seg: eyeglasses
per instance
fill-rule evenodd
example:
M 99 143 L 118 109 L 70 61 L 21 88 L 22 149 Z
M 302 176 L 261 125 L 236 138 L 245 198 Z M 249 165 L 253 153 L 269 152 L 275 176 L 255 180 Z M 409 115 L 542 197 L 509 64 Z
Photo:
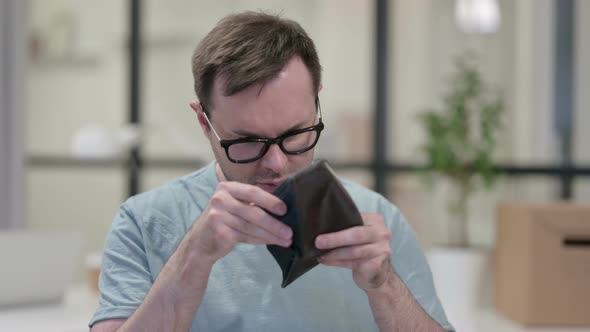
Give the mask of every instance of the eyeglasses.
M 257 137 L 228 140 L 221 139 L 212 125 L 208 117 L 203 104 L 201 105 L 205 118 L 220 144 L 225 150 L 228 159 L 234 163 L 248 163 L 256 161 L 264 156 L 272 144 L 277 144 L 284 153 L 290 155 L 296 155 L 304 153 L 312 149 L 317 143 L 319 139 L 321 131 L 325 128 L 322 121 L 321 108 L 319 103 L 319 99 L 316 98 L 316 104 L 318 123 L 309 127 L 293 130 L 275 138 L 255 138 Z

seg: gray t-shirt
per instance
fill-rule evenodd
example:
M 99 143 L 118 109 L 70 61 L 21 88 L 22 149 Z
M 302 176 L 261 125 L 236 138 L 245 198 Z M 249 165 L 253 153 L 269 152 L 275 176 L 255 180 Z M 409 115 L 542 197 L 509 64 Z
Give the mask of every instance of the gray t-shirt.
M 319 265 L 285 288 L 281 288 L 281 270 L 264 245 L 238 244 L 233 250 L 214 265 L 207 288 L 190 331 L 297 331 L 378 331 L 371 312 L 366 294 L 356 286 L 348 269 Z M 169 183 L 157 189 L 132 197 L 123 204 L 114 220 L 105 244 L 100 285 L 99 306 L 89 324 L 102 320 L 129 317 L 142 302 L 160 272 L 188 230 L 206 207 L 217 186 L 215 163 L 213 162 L 198 171 Z M 391 258 L 394 269 L 426 312 L 444 328 L 452 331 L 435 291 L 430 270 L 413 231 L 397 208 L 380 195 L 350 181 L 341 180 L 361 212 L 381 213 L 392 233 L 391 243 L 392 253 Z

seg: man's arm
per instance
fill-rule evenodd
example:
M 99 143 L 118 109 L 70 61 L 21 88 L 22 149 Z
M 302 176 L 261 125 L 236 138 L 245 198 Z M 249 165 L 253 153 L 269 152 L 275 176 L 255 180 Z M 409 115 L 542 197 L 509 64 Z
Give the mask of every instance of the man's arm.
M 92 328 L 92 332 L 113 331 L 188 331 L 190 325 L 199 306 L 207 285 L 209 276 L 213 263 L 205 259 L 197 259 L 198 251 L 191 243 L 191 237 L 188 232 L 177 250 L 166 264 L 142 303 L 134 313 L 126 320 L 107 320 L 96 323 Z
M 390 245 L 391 233 L 385 225 L 383 217 L 377 214 L 362 213 L 364 225 L 333 233 L 320 235 L 316 239 L 316 246 L 320 249 L 333 249 L 319 259 L 320 263 L 327 265 L 348 268 L 352 270 L 354 282 L 367 294 L 374 318 L 381 331 L 445 331 L 442 327 L 430 317 L 417 302 L 391 266 L 391 249 Z
M 392 269 L 390 264 L 388 264 L 390 270 L 386 280 L 382 286 L 377 289 L 366 290 L 374 318 L 382 332 L 389 331 L 445 331 L 437 322 L 432 319 L 416 301 L 406 286 Z
M 235 182 L 221 182 L 204 211 L 187 233 L 172 256 L 165 265 L 147 294 L 143 302 L 131 316 L 121 324 L 121 320 L 106 320 L 95 324 L 91 332 L 132 331 L 188 331 L 203 298 L 211 271 L 216 261 L 230 252 L 236 243 L 265 244 L 273 244 L 287 247 L 291 244 L 292 232 L 289 227 L 272 217 L 266 210 L 278 215 L 283 215 L 287 209 L 281 200 L 257 187 Z

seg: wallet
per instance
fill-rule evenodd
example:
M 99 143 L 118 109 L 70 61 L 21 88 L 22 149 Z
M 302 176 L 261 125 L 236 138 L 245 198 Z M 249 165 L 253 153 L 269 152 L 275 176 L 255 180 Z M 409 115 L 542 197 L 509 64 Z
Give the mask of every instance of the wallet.
M 289 177 L 274 190 L 273 194 L 282 200 L 287 206 L 287 213 L 282 216 L 274 216 L 279 220 L 288 225 L 293 231 L 292 245 L 287 248 L 273 245 L 266 246 L 281 268 L 283 277 L 282 288 L 290 284 L 305 273 L 318 265 L 317 258 L 329 251 L 315 248 L 315 239 L 319 234 L 335 232 L 363 224 L 361 216 L 355 204 L 326 161 L 320 160 Z

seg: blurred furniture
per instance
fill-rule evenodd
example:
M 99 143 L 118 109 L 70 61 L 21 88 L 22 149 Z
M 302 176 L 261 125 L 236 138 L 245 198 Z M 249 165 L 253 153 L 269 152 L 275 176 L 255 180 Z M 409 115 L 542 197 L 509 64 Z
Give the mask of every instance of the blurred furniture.
M 21 230 L 12 230 L 8 231 L 0 231 L 0 261 L 2 265 L 2 271 L 0 275 L 0 307 L 7 307 L 55 302 L 59 301 L 72 281 L 75 271 L 79 266 L 84 239 L 80 232 L 72 231 L 43 231 Z
M 8 308 L 0 307 L 0 331 L 8 331 L 31 332 L 35 331 L 54 332 L 88 332 L 88 323 L 98 304 L 98 295 L 85 285 L 77 285 L 69 288 L 62 302 L 56 304 L 32 306 L 24 306 Z
M 570 203 L 560 203 L 532 204 L 511 202 L 498 205 L 497 221 L 495 278 L 496 282 L 496 309 L 507 317 L 523 324 L 531 326 L 556 326 L 587 327 L 590 331 L 590 251 L 590 206 Z

